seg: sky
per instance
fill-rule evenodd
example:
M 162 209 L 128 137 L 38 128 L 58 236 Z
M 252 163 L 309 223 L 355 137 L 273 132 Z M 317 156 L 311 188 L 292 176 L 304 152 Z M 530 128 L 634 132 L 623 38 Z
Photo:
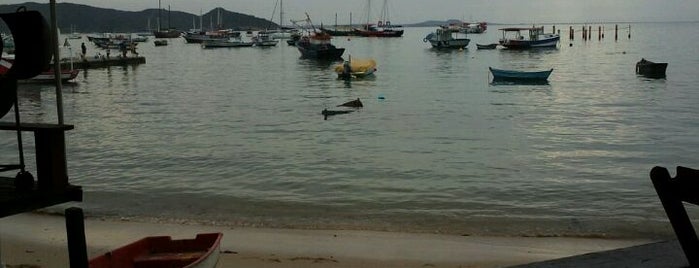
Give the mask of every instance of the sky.
M 519 23 L 532 24 L 536 23 L 575 22 L 585 23 L 602 22 L 647 22 L 670 21 L 699 21 L 699 0 L 390 0 L 388 4 L 389 20 L 393 23 L 414 23 L 432 20 L 461 19 L 467 21 L 485 21 L 493 23 Z M 353 23 L 367 21 L 367 0 L 282 0 L 284 12 L 284 24 L 289 24 L 289 19 L 304 19 L 306 11 L 315 24 L 334 24 L 336 12 L 339 24 L 348 24 L 351 12 Z M 250 15 L 279 22 L 279 7 L 273 15 L 278 0 L 160 0 L 163 8 L 199 14 L 201 10 L 205 13 L 217 7 L 221 7 L 227 10 Z M 57 0 L 58 3 L 67 2 L 120 10 L 135 11 L 158 7 L 158 0 Z M 370 21 L 378 20 L 384 0 L 372 0 Z M 1 0 L 8 4 L 25 2 L 29 0 Z M 32 0 L 32 1 L 49 3 L 49 0 Z

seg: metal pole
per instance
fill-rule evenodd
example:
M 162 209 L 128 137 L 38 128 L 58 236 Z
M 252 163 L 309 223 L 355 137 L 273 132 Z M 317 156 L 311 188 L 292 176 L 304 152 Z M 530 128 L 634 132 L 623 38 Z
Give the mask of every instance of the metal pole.
M 53 64 L 56 92 L 57 111 L 58 123 L 59 125 L 63 125 L 64 121 L 63 110 L 62 85 L 61 79 L 60 56 L 60 52 L 58 44 L 58 31 L 56 13 L 56 0 L 50 0 L 51 29 L 52 40 L 52 44 L 54 52 Z

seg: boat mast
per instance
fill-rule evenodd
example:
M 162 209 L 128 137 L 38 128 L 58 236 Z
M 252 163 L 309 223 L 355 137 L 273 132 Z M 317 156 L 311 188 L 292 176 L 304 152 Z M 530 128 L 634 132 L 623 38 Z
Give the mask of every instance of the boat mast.
M 170 13 L 171 9 L 169 4 L 168 6 L 168 30 L 172 29 L 171 27 L 170 20 L 171 22 Z
M 371 0 L 367 0 L 367 21 L 366 26 L 367 24 L 367 29 L 368 29 L 370 21 L 371 13 L 370 14 L 371 10 Z
M 279 25 L 280 29 L 283 28 L 283 8 L 282 6 L 283 2 L 284 1 L 280 0 L 280 23 Z
M 161 0 L 159 0 L 159 6 L 158 10 L 160 12 L 158 12 L 159 14 L 157 24 L 158 31 L 161 31 Z

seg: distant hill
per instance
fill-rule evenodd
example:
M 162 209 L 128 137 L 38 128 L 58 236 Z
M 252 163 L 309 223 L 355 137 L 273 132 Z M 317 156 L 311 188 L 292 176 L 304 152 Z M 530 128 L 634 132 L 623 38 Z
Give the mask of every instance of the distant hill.
M 433 20 L 412 24 L 407 24 L 403 26 L 412 27 L 437 27 L 439 26 L 453 24 L 461 23 L 464 21 L 457 19 L 450 19 L 448 20 L 441 21 L 437 20 Z M 499 25 L 501 24 L 497 23 L 488 22 L 488 25 Z
M 100 8 L 84 5 L 68 3 L 57 3 L 56 10 L 58 27 L 65 33 L 69 32 L 73 29 L 78 32 L 86 33 L 93 32 L 136 32 L 147 31 L 149 20 L 151 30 L 157 29 L 158 9 L 149 9 L 137 12 Z M 276 28 L 277 24 L 268 20 L 244 14 L 228 11 L 222 8 L 216 8 L 203 15 L 202 21 L 205 29 L 208 29 L 212 21 L 215 27 L 220 10 L 221 20 L 224 28 L 232 28 L 240 30 L 255 29 Z M 177 11 L 171 11 L 168 15 L 168 10 L 164 9 L 160 11 L 162 18 L 161 26 L 164 30 L 169 26 L 176 29 L 185 31 L 193 28 L 193 20 L 199 28 L 200 19 L 198 15 Z M 15 12 L 19 6 L 24 6 L 29 10 L 36 10 L 40 12 L 49 20 L 49 4 L 27 2 L 22 4 L 0 5 L 0 13 L 6 13 Z M 4 24 L 0 22 L 0 30 L 6 31 Z

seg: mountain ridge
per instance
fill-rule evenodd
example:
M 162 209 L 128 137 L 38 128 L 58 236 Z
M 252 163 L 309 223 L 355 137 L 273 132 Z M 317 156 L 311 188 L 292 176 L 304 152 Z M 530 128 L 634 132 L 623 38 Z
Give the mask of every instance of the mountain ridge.
M 132 32 L 157 30 L 158 15 L 162 18 L 161 29 L 173 28 L 183 31 L 190 30 L 195 22 L 198 29 L 201 16 L 180 11 L 169 11 L 161 8 L 160 13 L 157 8 L 138 11 L 125 11 L 108 8 L 100 8 L 81 4 L 67 3 L 57 3 L 56 8 L 57 26 L 64 32 L 75 31 L 84 33 L 95 32 Z M 218 28 L 231 28 L 242 30 L 277 28 L 277 24 L 269 20 L 231 11 L 218 7 L 202 15 L 203 28 L 207 29 L 218 21 L 219 11 L 222 23 Z M 14 12 L 23 5 L 28 10 L 37 10 L 49 21 L 49 4 L 27 2 L 25 3 L 0 5 L 0 13 L 9 13 Z M 6 30 L 6 25 L 0 22 L 0 30 Z M 147 28 L 150 23 L 150 29 Z

